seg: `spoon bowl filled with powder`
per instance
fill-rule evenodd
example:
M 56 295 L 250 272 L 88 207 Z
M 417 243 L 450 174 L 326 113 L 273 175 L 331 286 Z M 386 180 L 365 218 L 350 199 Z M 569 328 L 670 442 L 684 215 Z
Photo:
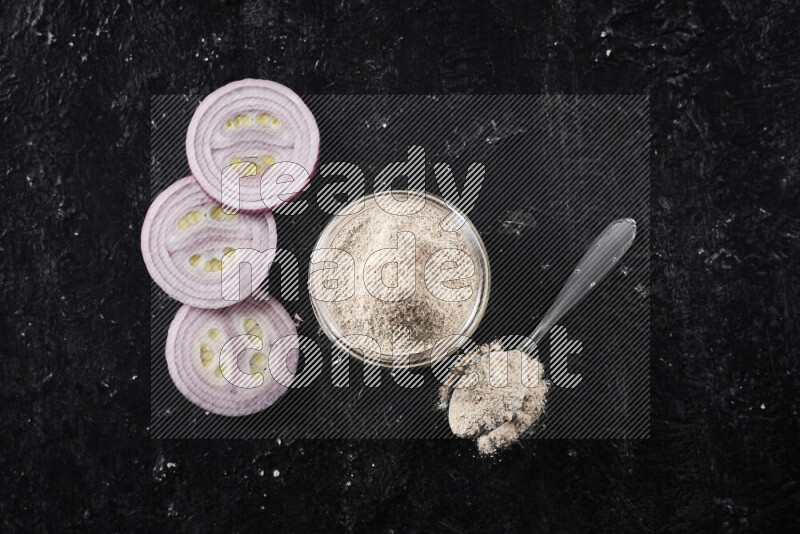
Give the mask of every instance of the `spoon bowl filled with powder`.
M 505 351 L 500 343 L 495 342 L 479 347 L 458 360 L 448 376 L 449 380 L 439 390 L 439 409 L 448 410 L 449 424 L 454 434 L 460 437 L 477 439 L 479 451 L 483 454 L 491 454 L 497 449 L 507 447 L 516 441 L 544 412 L 547 392 L 551 384 L 544 376 L 543 366 L 538 360 L 517 349 Z

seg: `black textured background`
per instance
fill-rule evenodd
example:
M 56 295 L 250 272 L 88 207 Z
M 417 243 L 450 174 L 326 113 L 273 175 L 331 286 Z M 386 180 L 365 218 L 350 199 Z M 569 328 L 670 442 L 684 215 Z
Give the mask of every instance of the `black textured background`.
M 21 1 L 0 3 L 0 146 L 5 172 L 2 188 L 2 349 L 0 526 L 6 531 L 346 531 L 389 532 L 702 530 L 707 531 L 786 531 L 798 526 L 798 451 L 798 251 L 800 235 L 798 5 L 794 1 L 648 2 L 472 2 L 455 9 L 421 1 L 385 3 L 209 2 L 203 7 L 163 6 L 157 2 Z M 652 129 L 652 439 L 645 441 L 528 442 L 493 461 L 478 459 L 469 441 L 422 441 L 154 441 L 149 438 L 148 338 L 149 282 L 139 253 L 138 232 L 149 200 L 149 103 L 151 94 L 203 94 L 243 76 L 275 79 L 302 93 L 650 93 Z

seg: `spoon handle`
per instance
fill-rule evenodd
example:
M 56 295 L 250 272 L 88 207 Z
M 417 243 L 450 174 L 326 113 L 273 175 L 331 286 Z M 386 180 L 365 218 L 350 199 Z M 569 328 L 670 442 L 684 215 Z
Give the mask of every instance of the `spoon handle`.
M 627 218 L 617 220 L 608 225 L 600 235 L 589 247 L 567 281 L 565 285 L 531 336 L 532 341 L 538 344 L 554 323 L 564 316 L 577 303 L 612 269 L 632 244 L 636 233 L 636 224 L 633 219 Z

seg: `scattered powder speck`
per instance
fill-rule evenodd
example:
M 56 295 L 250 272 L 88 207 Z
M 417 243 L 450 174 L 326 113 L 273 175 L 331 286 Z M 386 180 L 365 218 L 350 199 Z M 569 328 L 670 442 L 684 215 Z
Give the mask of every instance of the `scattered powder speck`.
M 457 361 L 450 375 L 452 379 L 440 388 L 440 409 L 449 409 L 449 421 L 453 433 L 461 437 L 476 438 L 480 454 L 491 454 L 516 442 L 544 412 L 550 382 L 544 379 L 543 367 L 539 361 L 518 350 L 504 351 L 498 342 L 484 345 Z

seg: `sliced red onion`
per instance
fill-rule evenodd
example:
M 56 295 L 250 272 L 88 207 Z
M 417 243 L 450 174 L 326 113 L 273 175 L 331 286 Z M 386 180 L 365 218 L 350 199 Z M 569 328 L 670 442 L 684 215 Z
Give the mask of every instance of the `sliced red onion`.
M 238 298 L 245 300 L 266 276 L 269 266 L 275 256 L 277 237 L 275 222 L 271 212 L 256 214 L 226 214 L 219 205 L 205 195 L 191 176 L 177 181 L 158 196 L 149 208 L 142 228 L 141 245 L 144 261 L 153 280 L 171 297 L 185 304 L 206 309 L 221 308 L 235 305 L 237 301 L 223 298 L 222 276 L 230 285 L 234 268 L 238 282 L 237 254 L 244 256 L 250 252 L 241 249 L 250 249 L 265 252 L 259 266 L 252 269 L 252 281 L 249 290 L 244 283 Z
M 203 190 L 220 204 L 238 211 L 255 211 L 272 210 L 294 199 L 308 184 L 317 164 L 320 140 L 318 127 L 312 113 L 299 96 L 287 87 L 272 81 L 251 79 L 246 79 L 225 85 L 205 98 L 195 112 L 187 131 L 186 150 L 190 169 Z M 283 161 L 285 165 L 274 165 Z
M 185 306 L 181 307 L 170 325 L 165 350 L 169 373 L 176 386 L 186 399 L 203 409 L 216 414 L 228 416 L 243 416 L 261 411 L 275 403 L 287 390 L 297 370 L 299 355 L 299 345 L 295 326 L 285 309 L 273 298 L 263 301 L 247 301 L 223 310 L 206 310 Z M 248 346 L 260 346 L 260 350 L 248 349 Z

